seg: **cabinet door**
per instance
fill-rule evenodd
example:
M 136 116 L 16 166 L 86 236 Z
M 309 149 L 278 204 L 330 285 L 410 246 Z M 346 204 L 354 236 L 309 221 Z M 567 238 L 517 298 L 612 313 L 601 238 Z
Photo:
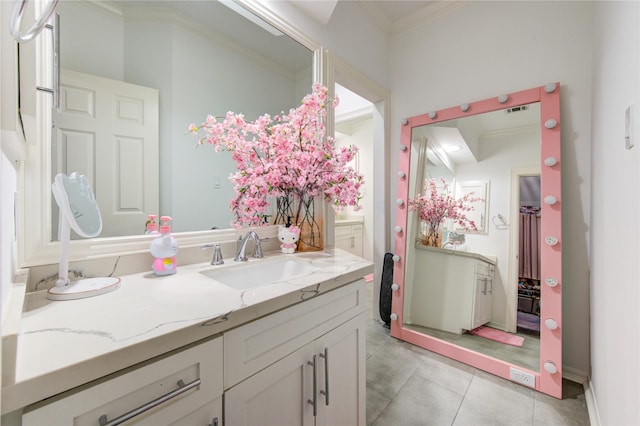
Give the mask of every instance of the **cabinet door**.
M 222 417 L 222 395 L 213 401 L 192 412 L 171 424 L 171 426 L 183 426 L 187 425 L 200 426 L 223 426 Z
M 314 425 L 313 405 L 308 402 L 313 400 L 313 375 L 314 371 L 313 362 L 313 343 L 310 343 L 233 387 L 225 393 L 225 426 L 246 425 L 278 426 L 287 425 Z
M 353 237 L 350 235 L 339 235 L 341 236 L 336 235 L 335 238 L 335 247 L 349 252 L 353 249 L 354 241 Z
M 318 378 L 318 410 L 317 425 L 364 425 L 366 420 L 365 394 L 366 380 L 365 364 L 366 353 L 365 344 L 366 340 L 365 331 L 366 326 L 365 314 L 361 314 L 317 340 L 316 351 L 319 357 Z
M 362 256 L 362 241 L 363 227 L 359 223 L 358 225 L 348 225 L 336 226 L 335 231 L 335 247 L 349 252 L 358 256 Z
M 473 328 L 478 327 L 490 321 L 491 317 L 492 295 L 492 279 L 486 276 L 476 276 L 475 294 L 473 316 Z

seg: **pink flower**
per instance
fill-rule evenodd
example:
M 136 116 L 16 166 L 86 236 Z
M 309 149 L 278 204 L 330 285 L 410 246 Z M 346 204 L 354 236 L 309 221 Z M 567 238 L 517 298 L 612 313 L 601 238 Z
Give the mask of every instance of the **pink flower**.
M 189 133 L 197 136 L 201 131 L 205 135 L 197 140 L 199 144 L 207 143 L 213 145 L 216 151 L 222 150 L 231 151 L 237 170 L 230 178 L 234 184 L 235 196 L 229 206 L 235 217 L 234 223 L 239 226 L 247 225 L 252 226 L 264 224 L 263 215 L 273 197 L 291 195 L 295 197 L 310 196 L 321 196 L 337 210 L 346 206 L 353 206 L 356 210 L 361 196 L 360 188 L 364 182 L 362 176 L 349 165 L 357 152 L 356 146 L 336 149 L 334 139 L 325 136 L 324 122 L 327 108 L 337 106 L 338 98 L 332 100 L 328 98 L 328 89 L 317 83 L 312 86 L 312 92 L 304 97 L 299 107 L 273 117 L 265 114 L 253 122 L 246 122 L 243 115 L 228 112 L 220 123 L 210 114 L 201 126 L 189 125 Z
M 475 223 L 466 217 L 465 212 L 472 211 L 473 207 L 470 203 L 483 200 L 481 199 L 472 197 L 473 193 L 466 194 L 465 196 L 457 200 L 450 195 L 446 181 L 441 178 L 442 188 L 438 188 L 435 179 L 431 179 L 425 182 L 425 188 L 424 193 L 409 201 L 408 206 L 410 211 L 417 211 L 420 219 L 427 223 L 430 232 L 436 232 L 445 219 L 451 219 L 467 231 L 473 231 L 477 230 Z

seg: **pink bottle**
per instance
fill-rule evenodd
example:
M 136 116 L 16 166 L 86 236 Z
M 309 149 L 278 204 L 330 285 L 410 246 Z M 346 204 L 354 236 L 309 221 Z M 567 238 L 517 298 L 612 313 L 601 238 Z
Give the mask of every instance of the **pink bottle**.
M 161 276 L 174 274 L 177 272 L 175 256 L 177 252 L 178 246 L 176 239 L 171 234 L 171 227 L 168 223 L 173 219 L 169 216 L 163 216 L 159 219 L 163 222 L 160 228 L 160 234 L 152 242 L 150 248 L 150 253 L 155 259 L 152 264 L 153 271 L 156 275 Z

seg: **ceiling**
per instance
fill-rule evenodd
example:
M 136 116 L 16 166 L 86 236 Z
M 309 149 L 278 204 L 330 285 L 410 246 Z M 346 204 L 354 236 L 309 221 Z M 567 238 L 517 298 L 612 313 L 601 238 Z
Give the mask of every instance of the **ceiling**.
M 326 25 L 339 1 L 354 1 L 367 16 L 380 28 L 388 34 L 392 35 L 400 33 L 409 29 L 448 10 L 461 4 L 461 1 L 451 0 L 440 1 L 424 0 L 290 0 L 291 3 L 323 25 Z

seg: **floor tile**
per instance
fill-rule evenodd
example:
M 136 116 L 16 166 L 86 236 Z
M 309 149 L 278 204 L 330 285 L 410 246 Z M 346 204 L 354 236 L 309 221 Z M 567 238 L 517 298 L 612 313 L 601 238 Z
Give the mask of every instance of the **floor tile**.
M 366 401 L 366 424 L 371 425 L 385 408 L 390 403 L 391 399 L 384 396 L 378 392 L 371 388 L 367 388 Z
M 451 425 L 462 400 L 462 396 L 431 381 L 418 376 L 412 376 L 382 412 L 374 422 L 372 426 L 400 425 L 404 426 L 421 425 Z
M 476 375 L 471 382 L 455 420 L 453 424 L 458 426 L 467 425 L 479 426 L 484 425 L 496 426 L 503 425 L 507 426 L 528 425 L 533 424 L 534 408 L 534 392 L 518 385 L 514 385 L 501 378 Z
M 538 426 L 590 425 L 583 386 L 567 380 L 563 381 L 563 400 L 557 399 L 451 359 L 391 337 L 389 328 L 384 326 L 381 320 L 373 315 L 373 304 L 369 303 L 367 331 L 367 425 L 384 426 L 440 425 L 497 426 L 501 425 L 516 426 Z

